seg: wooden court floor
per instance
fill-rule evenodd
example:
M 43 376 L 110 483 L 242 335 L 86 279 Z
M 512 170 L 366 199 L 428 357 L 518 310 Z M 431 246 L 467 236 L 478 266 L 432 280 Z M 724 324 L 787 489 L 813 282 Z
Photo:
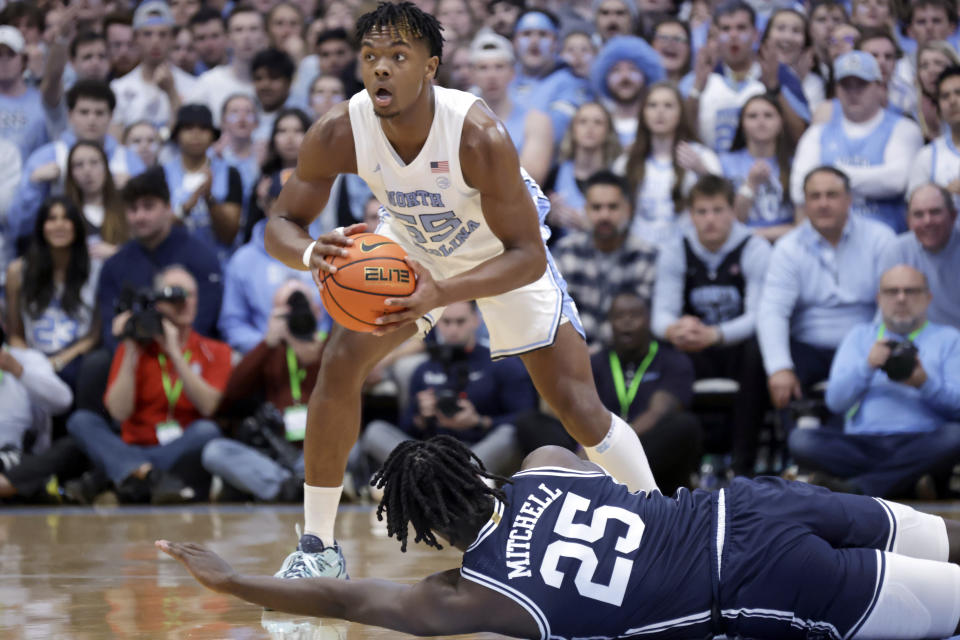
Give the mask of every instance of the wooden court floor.
M 355 640 L 410 637 L 399 633 L 337 621 L 287 617 L 276 613 L 267 619 L 270 631 L 264 629 L 261 609 L 229 597 L 210 592 L 197 585 L 181 566 L 155 549 L 152 542 L 158 538 L 205 543 L 245 573 L 272 574 L 296 543 L 294 526 L 302 517 L 302 507 L 295 505 L 277 507 L 226 505 L 159 508 L 112 508 L 0 509 L 0 640 L 39 639 L 101 640 L 109 638 L 214 640 L 218 639 Z M 341 508 L 336 532 L 345 552 L 352 577 L 375 577 L 411 582 L 433 572 L 458 566 L 459 553 L 412 544 L 403 555 L 396 540 L 384 538 L 381 526 L 372 526 L 371 507 L 347 506 Z M 913 505 L 955 519 L 960 518 L 960 504 Z M 461 637 L 492 639 L 500 636 L 484 634 Z
M 212 548 L 244 573 L 272 574 L 296 544 L 295 523 L 302 520 L 302 506 L 279 507 L 226 505 L 159 508 L 116 508 L 100 511 L 84 508 L 0 510 L 0 639 L 59 639 L 98 640 L 110 638 L 214 640 L 218 639 L 355 640 L 410 637 L 395 632 L 331 620 L 297 619 L 275 613 L 267 620 L 273 633 L 263 629 L 261 608 L 203 589 L 175 562 L 153 547 L 156 538 L 199 542 Z M 352 577 L 375 577 L 413 582 L 429 573 L 458 566 L 459 552 L 438 551 L 414 544 L 403 555 L 396 541 L 373 533 L 370 507 L 348 506 L 340 509 L 336 530 Z M 492 639 L 500 636 L 487 634 L 461 637 Z

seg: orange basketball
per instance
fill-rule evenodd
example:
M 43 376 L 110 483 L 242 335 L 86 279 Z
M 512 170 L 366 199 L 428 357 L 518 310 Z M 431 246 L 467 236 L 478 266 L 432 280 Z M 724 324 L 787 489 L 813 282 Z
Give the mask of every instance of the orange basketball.
M 405 261 L 406 253 L 403 248 L 387 237 L 371 233 L 364 233 L 351 236 L 354 241 L 353 246 L 347 247 L 348 256 L 327 256 L 327 261 L 337 268 L 337 272 L 323 276 L 322 300 L 326 310 L 335 321 L 348 329 L 360 332 L 372 332 L 379 326 L 374 323 L 378 317 L 403 308 L 384 306 L 384 299 L 411 295 L 416 285 L 414 272 Z

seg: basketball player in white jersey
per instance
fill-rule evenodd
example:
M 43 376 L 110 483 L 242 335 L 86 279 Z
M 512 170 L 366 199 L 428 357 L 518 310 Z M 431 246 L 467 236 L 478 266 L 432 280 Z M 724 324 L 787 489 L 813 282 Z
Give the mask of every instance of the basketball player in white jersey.
M 639 439 L 629 425 L 603 407 L 594 387 L 587 349 L 574 305 L 545 248 L 543 220 L 550 206 L 540 189 L 520 168 L 517 153 L 504 127 L 485 104 L 473 95 L 432 85 L 443 48 L 438 21 L 409 2 L 384 3 L 358 19 L 357 28 L 364 91 L 331 110 L 309 130 L 302 145 L 296 171 L 286 183 L 267 222 L 265 243 L 269 253 L 289 266 L 319 274 L 334 271 L 324 258 L 345 253 L 353 235 L 366 229 L 361 223 L 311 239 L 306 229 L 325 205 L 336 175 L 355 172 L 365 179 L 383 207 L 377 232 L 396 240 L 409 254 L 418 279 L 416 289 L 410 297 L 385 301 L 406 309 L 382 317 L 376 334 L 355 333 L 336 326 L 325 349 L 319 380 L 309 399 L 305 450 L 305 526 L 297 550 L 287 558 L 278 577 L 346 576 L 345 562 L 332 534 L 348 453 L 360 433 L 361 384 L 375 364 L 409 337 L 426 333 L 448 303 L 476 299 L 489 330 L 493 357 L 520 355 L 538 390 L 590 457 L 632 490 L 653 490 L 656 486 Z

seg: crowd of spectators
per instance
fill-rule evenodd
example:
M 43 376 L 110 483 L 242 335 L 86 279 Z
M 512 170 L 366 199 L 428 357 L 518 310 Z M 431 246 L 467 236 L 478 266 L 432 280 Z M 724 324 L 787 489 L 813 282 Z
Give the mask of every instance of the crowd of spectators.
M 601 399 L 638 431 L 662 489 L 695 484 L 712 426 L 696 412 L 704 382 L 727 379 L 736 393 L 726 420 L 730 476 L 782 470 L 757 456 L 759 443 L 778 439 L 809 480 L 844 491 L 888 496 L 943 495 L 960 456 L 960 68 L 960 9 L 954 0 L 415 0 L 441 21 L 446 40 L 437 83 L 477 94 L 504 123 L 523 165 L 550 197 L 548 245 L 580 311 Z M 104 0 L 0 1 L 0 500 L 172 502 L 209 499 L 297 500 L 302 497 L 304 415 L 331 325 L 309 273 L 290 269 L 266 254 L 264 220 L 296 164 L 301 143 L 312 123 L 362 88 L 354 28 L 372 0 Z M 508 475 L 531 449 L 547 442 L 575 448 L 515 358 L 492 362 L 475 303 L 452 304 L 427 341 L 406 343 L 376 367 L 365 384 L 364 427 L 350 460 L 347 485 L 362 494 L 371 470 L 402 440 L 450 432 L 468 443 L 490 469 Z M 357 175 L 341 175 L 309 232 L 314 236 L 358 221 L 375 229 L 381 205 Z

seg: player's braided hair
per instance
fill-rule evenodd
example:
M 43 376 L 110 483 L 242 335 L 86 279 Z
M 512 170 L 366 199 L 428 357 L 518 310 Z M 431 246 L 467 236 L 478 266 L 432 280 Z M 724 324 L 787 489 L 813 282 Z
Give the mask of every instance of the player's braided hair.
M 388 535 L 396 537 L 401 543 L 401 550 L 406 551 L 408 523 L 412 524 L 416 534 L 415 543 L 420 541 L 441 550 L 433 530 L 450 530 L 457 523 L 469 522 L 490 508 L 490 495 L 504 502 L 506 497 L 503 491 L 488 487 L 481 478 L 505 481 L 509 480 L 487 472 L 481 460 L 467 447 L 449 435 L 438 435 L 426 441 L 407 440 L 397 446 L 373 477 L 372 484 L 385 492 L 377 510 L 377 518 L 383 520 L 382 513 L 386 509 Z
M 359 44 L 370 31 L 385 29 L 395 29 L 399 31 L 407 31 L 414 37 L 425 41 L 428 47 L 430 56 L 436 56 L 442 63 L 442 51 L 444 39 L 441 32 L 443 28 L 434 16 L 423 11 L 413 3 L 408 1 L 398 2 L 380 2 L 374 10 L 360 16 L 356 23 L 355 41 Z

